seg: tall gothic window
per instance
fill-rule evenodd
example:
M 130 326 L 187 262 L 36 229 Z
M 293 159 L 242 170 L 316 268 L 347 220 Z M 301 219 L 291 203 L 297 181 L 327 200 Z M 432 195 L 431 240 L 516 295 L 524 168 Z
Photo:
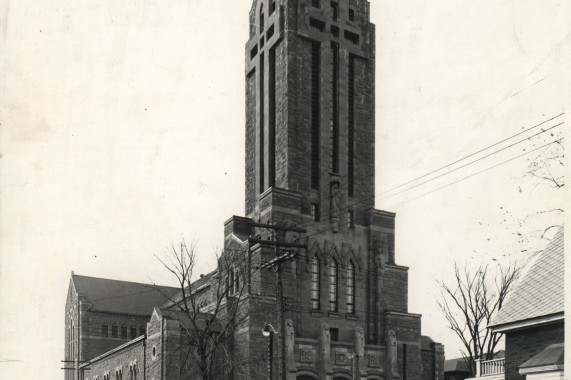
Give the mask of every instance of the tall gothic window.
M 319 302 L 320 294 L 320 263 L 318 257 L 314 256 L 311 262 L 311 305 L 312 309 L 317 310 L 320 308 L 320 300 Z
M 338 282 L 338 266 L 335 258 L 332 258 L 329 264 L 329 297 L 330 311 L 334 311 L 334 312 L 338 310 L 337 294 Z
M 235 283 L 234 270 L 232 269 L 230 269 L 230 274 L 228 292 L 229 295 L 233 293 L 234 283 Z
M 72 360 L 76 359 L 75 358 L 75 353 L 74 344 L 75 336 L 74 326 L 73 322 L 70 323 L 69 332 L 69 358 Z
M 264 7 L 263 2 L 260 8 L 259 23 L 259 29 L 260 33 L 263 33 L 265 25 L 264 26 L 265 21 L 264 12 Z
M 346 289 L 346 293 L 347 313 L 351 314 L 355 314 L 354 298 L 355 290 L 355 267 L 352 261 L 349 261 L 347 266 Z

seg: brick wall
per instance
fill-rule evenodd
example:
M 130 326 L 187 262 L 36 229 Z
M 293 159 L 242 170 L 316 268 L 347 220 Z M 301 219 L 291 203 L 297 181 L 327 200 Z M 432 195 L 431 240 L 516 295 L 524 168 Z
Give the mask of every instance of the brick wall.
M 110 374 L 110 379 L 115 379 L 118 372 L 121 371 L 123 379 L 130 379 L 131 370 L 136 372 L 136 379 L 145 380 L 145 342 L 143 337 L 131 342 L 127 343 L 120 349 L 84 366 L 82 380 L 102 380 L 106 374 Z
M 154 313 L 147 325 L 147 334 L 145 363 L 146 365 L 145 372 L 146 370 L 146 380 L 158 380 L 163 379 L 163 363 L 161 359 L 163 350 L 162 328 L 163 322 L 162 318 L 158 315 Z
M 506 345 L 505 350 L 506 354 L 505 363 L 505 380 L 525 380 L 525 376 L 520 376 L 518 367 L 526 361 L 543 350 L 549 345 L 564 342 L 564 324 L 561 322 L 550 325 L 520 330 L 506 333 Z
M 256 184 L 256 99 L 256 73 L 255 70 L 246 75 L 246 100 L 245 109 L 246 114 L 245 143 L 245 190 L 246 198 L 245 203 L 246 215 L 250 214 L 254 211 L 255 207 L 257 193 Z
M 433 351 L 422 350 L 421 354 L 422 366 L 422 371 L 421 380 L 433 380 L 434 372 L 434 363 L 435 355 Z
M 117 314 L 89 311 L 86 306 L 82 315 L 82 352 L 83 360 L 89 360 L 121 345 L 135 338 L 145 334 L 146 324 L 149 320 L 149 316 L 140 316 Z M 108 325 L 108 337 L 103 337 L 102 330 L 103 323 Z M 112 338 L 112 326 L 117 326 L 118 334 L 117 338 Z M 127 338 L 122 337 L 122 327 L 127 327 Z M 131 327 L 136 330 L 135 336 L 131 336 Z M 142 328 L 143 334 L 140 333 Z
M 402 312 L 408 312 L 408 272 L 406 267 L 386 266 L 383 272 L 384 292 L 382 297 L 384 309 L 386 310 Z

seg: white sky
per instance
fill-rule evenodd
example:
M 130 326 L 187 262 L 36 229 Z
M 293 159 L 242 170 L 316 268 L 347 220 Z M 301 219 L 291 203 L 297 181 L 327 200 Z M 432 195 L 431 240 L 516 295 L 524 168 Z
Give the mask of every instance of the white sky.
M 99 0 L 0 0 L 2 76 L 0 80 L 1 181 L 0 378 L 62 379 L 64 304 L 71 269 L 80 274 L 144 282 L 173 283 L 153 256 L 181 238 L 198 241 L 203 272 L 212 269 L 214 253 L 222 244 L 223 222 L 233 214 L 243 215 L 244 181 L 244 45 L 247 39 L 249 0 Z M 386 0 L 372 4 L 372 21 L 377 25 L 377 193 L 395 187 L 564 111 L 568 90 L 570 31 L 571 4 L 562 0 L 488 0 L 410 1 Z M 387 194 L 378 195 L 376 207 L 397 212 L 397 263 L 410 266 L 409 311 L 423 314 L 423 332 L 446 345 L 447 358 L 456 357 L 458 345 L 437 308 L 438 288 L 434 279 L 448 278 L 454 260 L 476 263 L 517 253 L 511 221 L 537 210 L 561 206 L 562 196 L 545 186 L 536 187 L 520 178 L 527 164 L 525 157 L 415 200 L 404 202 L 522 153 L 524 144 L 403 194 L 382 200 Z M 505 209 L 513 213 L 503 223 Z

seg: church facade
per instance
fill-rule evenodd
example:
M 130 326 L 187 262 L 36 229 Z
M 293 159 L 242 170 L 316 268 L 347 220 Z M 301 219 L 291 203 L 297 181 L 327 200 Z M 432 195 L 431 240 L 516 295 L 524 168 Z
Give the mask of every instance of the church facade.
M 242 379 L 275 379 L 282 369 L 287 379 L 393 379 L 430 380 L 443 379 L 444 347 L 421 334 L 421 316 L 408 311 L 408 268 L 397 264 L 395 252 L 395 214 L 375 209 L 375 27 L 370 21 L 369 2 L 365 0 L 254 0 L 250 15 L 250 37 L 246 45 L 246 105 L 245 216 L 232 216 L 224 225 L 224 252 L 239 253 L 239 259 L 246 271 L 239 280 L 245 287 L 245 295 L 238 306 L 244 322 L 233 333 L 231 349 L 233 360 L 242 363 L 238 372 L 226 371 L 223 378 Z M 100 301 L 121 289 L 137 285 L 106 285 L 106 280 L 73 275 L 66 307 L 66 360 L 76 366 L 66 372 L 66 380 L 87 379 L 191 379 L 166 359 L 170 343 L 180 332 L 180 320 L 158 293 L 177 292 L 172 288 L 164 288 L 141 300 L 118 297 L 111 307 Z M 297 227 L 294 237 L 282 235 L 278 242 L 271 226 L 277 224 Z M 204 286 L 223 279 L 219 269 L 199 280 Z M 277 334 L 282 351 L 261 333 L 269 327 Z M 263 264 L 279 262 L 280 279 Z M 205 311 L 213 298 L 205 295 Z M 284 361 L 272 360 L 280 354 Z

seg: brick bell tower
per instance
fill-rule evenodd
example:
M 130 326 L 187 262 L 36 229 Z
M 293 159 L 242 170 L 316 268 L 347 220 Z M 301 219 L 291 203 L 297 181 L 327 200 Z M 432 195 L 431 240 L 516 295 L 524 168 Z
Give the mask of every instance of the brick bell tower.
M 236 356 L 242 363 L 250 363 L 249 378 L 265 378 L 263 348 L 268 346 L 260 332 L 265 323 L 276 321 L 274 275 L 268 271 L 255 269 L 257 264 L 275 258 L 275 246 L 251 242 L 252 236 L 260 237 L 264 232 L 252 226 L 252 222 L 264 224 L 279 222 L 292 223 L 308 231 L 300 237 L 307 245 L 296 259 L 284 264 L 283 278 L 289 328 L 281 333 L 287 336 L 287 379 L 335 379 L 352 370 L 357 378 L 421 379 L 421 354 L 420 315 L 408 313 L 408 268 L 395 264 L 395 214 L 374 209 L 375 198 L 375 26 L 370 21 L 370 3 L 366 0 L 254 0 L 249 16 L 249 39 L 246 45 L 246 162 L 245 217 L 233 217 L 225 223 L 225 248 L 233 252 L 247 252 L 249 300 L 249 330 L 242 329 L 234 339 L 242 345 Z M 422 379 L 436 379 L 423 373 Z
M 374 206 L 375 78 L 375 29 L 369 18 L 369 2 L 364 0 L 344 1 L 317 0 L 279 1 L 256 0 L 250 13 L 250 38 L 246 46 L 246 214 L 251 217 L 264 219 L 270 205 L 263 200 L 272 189 L 283 189 L 298 193 L 301 198 L 301 214 L 312 215 L 319 220 L 327 219 L 334 211 L 334 230 L 347 220 L 352 210 L 355 224 L 366 225 L 366 211 Z

